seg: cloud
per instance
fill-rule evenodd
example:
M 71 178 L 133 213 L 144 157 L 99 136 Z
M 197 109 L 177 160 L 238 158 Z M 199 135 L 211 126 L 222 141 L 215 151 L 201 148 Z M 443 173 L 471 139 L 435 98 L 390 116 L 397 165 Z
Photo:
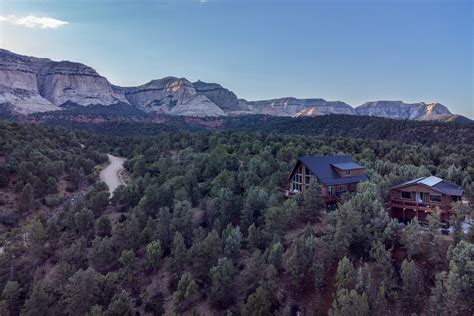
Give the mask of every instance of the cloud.
M 209 1 L 207 0 L 200 0 L 200 3 L 206 3 Z
M 70 23 L 69 22 L 47 17 L 38 17 L 31 15 L 20 17 L 13 15 L 9 15 L 7 16 L 0 16 L 0 22 L 7 22 L 16 25 L 24 26 L 30 28 L 40 28 L 44 29 L 48 28 L 55 29 L 65 25 Z

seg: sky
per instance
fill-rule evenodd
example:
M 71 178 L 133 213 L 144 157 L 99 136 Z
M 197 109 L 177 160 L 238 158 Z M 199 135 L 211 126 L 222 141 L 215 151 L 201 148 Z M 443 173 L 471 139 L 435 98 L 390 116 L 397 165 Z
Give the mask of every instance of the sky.
M 474 8 L 472 0 L 199 0 L 27 0 L 0 0 L 0 47 L 17 53 L 60 60 L 78 61 L 92 67 L 114 84 L 124 86 L 141 85 L 151 80 L 168 76 L 185 77 L 192 81 L 200 80 L 219 83 L 247 100 L 256 100 L 292 96 L 302 98 L 314 97 L 343 101 L 353 106 L 376 100 L 401 100 L 407 102 L 439 102 L 449 107 L 452 112 L 474 118 L 473 55 Z

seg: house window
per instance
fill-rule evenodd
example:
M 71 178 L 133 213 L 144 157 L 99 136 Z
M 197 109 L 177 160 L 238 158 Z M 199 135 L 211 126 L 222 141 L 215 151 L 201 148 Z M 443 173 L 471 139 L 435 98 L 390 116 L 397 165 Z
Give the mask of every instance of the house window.
M 328 195 L 331 196 L 333 195 L 333 186 L 328 186 Z
M 345 176 L 350 176 L 351 174 L 351 170 L 345 170 Z
M 430 195 L 430 201 L 435 202 L 442 202 L 442 196 L 440 195 Z
M 306 175 L 305 178 L 305 184 L 308 185 L 310 184 L 311 180 L 311 176 L 310 175 Z
M 412 196 L 411 192 L 408 192 L 402 191 L 401 196 L 402 198 L 407 199 L 411 199 L 412 197 Z

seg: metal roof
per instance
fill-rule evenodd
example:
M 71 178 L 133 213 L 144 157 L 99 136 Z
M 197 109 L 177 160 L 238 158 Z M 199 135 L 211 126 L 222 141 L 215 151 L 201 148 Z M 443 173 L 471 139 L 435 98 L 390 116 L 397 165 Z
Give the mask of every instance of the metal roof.
M 330 156 L 308 156 L 299 158 L 299 161 L 305 165 L 318 179 L 322 183 L 326 185 L 335 185 L 351 183 L 367 180 L 367 176 L 365 174 L 360 176 L 342 177 L 334 170 L 333 165 L 350 164 L 358 165 L 357 169 L 363 168 L 362 166 L 353 161 L 349 155 L 332 155 Z M 293 176 L 295 168 L 291 174 Z
M 423 185 L 432 189 L 440 193 L 453 196 L 462 196 L 464 192 L 462 187 L 442 179 L 438 177 L 432 176 L 428 176 L 430 177 L 425 177 L 405 182 L 396 186 L 392 187 L 392 189 L 397 189 L 402 188 L 406 186 L 417 184 Z
M 335 167 L 342 170 L 362 169 L 365 168 L 359 164 L 355 162 L 348 162 L 346 163 L 337 163 L 331 164 Z
M 418 182 L 426 185 L 432 187 L 442 181 L 444 180 L 435 176 L 430 176 L 428 177 L 423 179 Z

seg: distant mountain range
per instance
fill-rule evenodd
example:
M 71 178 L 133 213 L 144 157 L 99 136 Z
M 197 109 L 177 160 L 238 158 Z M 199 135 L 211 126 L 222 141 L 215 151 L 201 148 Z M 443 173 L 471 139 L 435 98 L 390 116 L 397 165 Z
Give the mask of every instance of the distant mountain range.
M 262 114 L 276 116 L 300 117 L 333 114 L 365 115 L 397 119 L 422 120 L 437 120 L 452 121 L 469 119 L 451 113 L 446 106 L 438 103 L 405 103 L 401 101 L 379 101 L 367 102 L 355 108 L 341 101 L 327 101 L 321 98 L 299 99 L 291 97 L 268 100 L 252 101 L 240 99 L 231 91 L 218 84 L 199 81 L 193 83 L 184 78 L 168 77 L 151 81 L 143 85 L 135 87 L 121 87 L 113 85 L 104 77 L 99 75 L 94 69 L 83 64 L 67 61 L 53 61 L 49 59 L 24 56 L 0 48 L 0 109 L 4 112 L 25 115 L 39 112 L 58 111 L 63 109 L 65 105 L 96 106 L 123 105 L 149 113 L 196 117 L 208 117 L 231 116 L 250 114 Z

